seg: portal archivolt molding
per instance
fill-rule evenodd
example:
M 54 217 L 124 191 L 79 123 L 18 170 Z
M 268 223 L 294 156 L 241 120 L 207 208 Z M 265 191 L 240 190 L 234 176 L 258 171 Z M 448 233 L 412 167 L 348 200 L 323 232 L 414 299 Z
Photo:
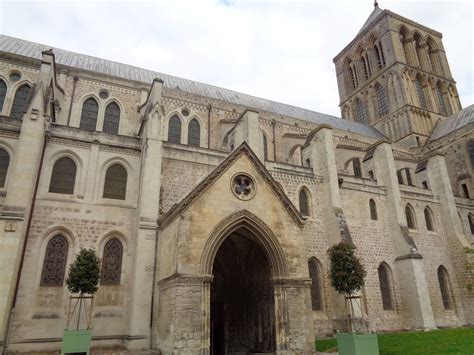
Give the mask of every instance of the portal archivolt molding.
M 201 273 L 205 275 L 212 275 L 212 270 L 215 257 L 223 241 L 233 232 L 242 227 L 250 231 L 263 249 L 269 260 L 271 266 L 273 278 L 282 278 L 288 276 L 288 267 L 285 254 L 276 236 L 266 224 L 258 217 L 252 213 L 246 210 L 241 210 L 231 214 L 218 223 L 210 235 L 203 249 L 200 262 L 201 268 Z

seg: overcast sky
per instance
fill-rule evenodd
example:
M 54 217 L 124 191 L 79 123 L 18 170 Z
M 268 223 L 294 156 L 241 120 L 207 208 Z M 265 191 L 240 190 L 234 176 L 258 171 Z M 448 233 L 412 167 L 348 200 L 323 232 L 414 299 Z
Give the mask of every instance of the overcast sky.
M 60 48 L 129 64 L 219 86 L 333 115 L 340 116 L 338 92 L 332 59 L 352 40 L 373 9 L 373 0 L 338 1 L 334 0 L 310 0 L 250 1 L 246 0 L 88 1 L 18 1 L 0 0 L 0 33 Z M 457 83 L 463 107 L 473 103 L 473 74 L 474 0 L 452 1 L 391 1 L 379 0 L 379 6 L 416 21 L 443 33 L 445 46 L 453 75 Z

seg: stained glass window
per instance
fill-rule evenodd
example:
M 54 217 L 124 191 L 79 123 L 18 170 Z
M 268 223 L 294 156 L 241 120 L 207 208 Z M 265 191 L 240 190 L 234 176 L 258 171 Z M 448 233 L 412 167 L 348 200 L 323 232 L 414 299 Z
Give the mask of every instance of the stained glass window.
M 306 189 L 301 189 L 299 193 L 299 201 L 300 213 L 304 216 L 309 216 L 309 206 L 308 195 L 305 190 Z
M 111 102 L 107 107 L 105 111 L 104 121 L 103 128 L 103 132 L 111 134 L 117 135 L 119 130 L 120 114 L 120 109 L 118 105 L 114 102 Z
M 431 210 L 427 207 L 424 210 L 425 221 L 427 230 L 430 231 L 434 231 L 434 227 L 433 218 Z
M 48 243 L 45 254 L 42 273 L 40 286 L 49 287 L 59 287 L 63 286 L 68 250 L 68 241 L 61 235 L 55 235 Z
M 92 132 L 96 130 L 97 123 L 98 109 L 98 105 L 95 99 L 89 97 L 83 104 L 80 123 L 80 128 L 88 131 L 92 131 Z
M 21 86 L 16 92 L 13 103 L 11 111 L 11 117 L 14 118 L 20 119 L 23 115 L 26 110 L 30 91 L 30 86 L 26 85 Z
M 55 162 L 53 169 L 50 183 L 49 192 L 65 194 L 73 194 L 74 190 L 76 174 L 76 165 L 72 159 L 67 157 L 63 157 Z
M 311 299 L 312 309 L 317 311 L 322 309 L 321 281 L 321 275 L 319 266 L 316 260 L 310 260 L 308 264 L 309 269 L 309 273 L 311 280 Z
M 125 168 L 120 164 L 114 164 L 107 169 L 104 184 L 104 190 L 103 197 L 111 199 L 126 200 L 127 176 L 127 172 Z
M 0 80 L 0 114 L 1 114 L 5 98 L 6 97 L 7 87 L 4 81 L 2 80 Z
M 412 207 L 409 205 L 407 205 L 405 209 L 406 217 L 407 221 L 407 225 L 409 229 L 416 229 L 416 226 L 414 213 Z
M 122 243 L 116 238 L 112 238 L 105 244 L 103 256 L 102 260 L 101 283 L 103 285 L 119 285 L 120 283 L 122 266 L 123 248 Z
M 200 126 L 197 120 L 196 119 L 192 119 L 189 124 L 188 129 L 188 144 L 191 146 L 200 146 Z
M 444 309 L 451 309 L 453 308 L 452 303 L 452 299 L 450 287 L 449 282 L 449 277 L 446 269 L 442 266 L 441 265 L 438 269 L 438 278 Z
M 360 99 L 357 99 L 356 102 L 356 113 L 357 121 L 360 123 L 367 124 L 367 119 L 365 107 L 363 103 Z
M 369 202 L 370 211 L 371 219 L 373 220 L 377 220 L 378 218 L 376 204 L 374 200 L 372 199 L 370 199 Z
M 393 305 L 390 284 L 390 279 L 388 267 L 384 264 L 381 264 L 378 269 L 379 282 L 382 300 L 384 310 L 391 310 L 393 309 Z
M 176 116 L 172 116 L 169 121 L 168 134 L 168 142 L 175 143 L 181 143 L 181 123 L 180 119 Z
M 6 178 L 8 170 L 10 159 L 9 155 L 5 150 L 0 148 L 0 188 L 6 187 L 5 186 Z

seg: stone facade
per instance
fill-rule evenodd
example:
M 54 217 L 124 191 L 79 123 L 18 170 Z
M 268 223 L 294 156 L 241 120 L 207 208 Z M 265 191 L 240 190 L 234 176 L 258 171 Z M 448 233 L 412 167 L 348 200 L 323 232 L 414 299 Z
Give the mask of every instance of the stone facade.
M 0 347 L 10 353 L 56 353 L 66 324 L 70 294 L 64 284 L 64 274 L 81 247 L 94 248 L 119 282 L 103 282 L 95 298 L 93 312 L 93 344 L 95 353 L 155 353 L 172 354 L 247 353 L 312 354 L 315 336 L 326 336 L 344 328 L 344 300 L 331 289 L 327 248 L 342 240 L 355 245 L 368 273 L 365 286 L 361 292 L 368 328 L 373 331 L 451 327 L 474 324 L 474 295 L 465 288 L 472 279 L 463 266 L 469 261 L 462 249 L 474 244 L 474 162 L 473 105 L 462 111 L 439 33 L 377 6 L 356 38 L 335 58 L 341 102 L 342 119 L 189 81 L 55 49 L 4 36 L 0 37 L 0 183 L 0 295 Z M 64 255 L 53 255 L 54 276 L 63 279 L 53 284 L 44 281 L 51 240 L 58 235 L 65 239 Z M 56 180 L 59 160 L 68 158 L 76 169 Z M 111 264 L 107 244 L 115 239 L 120 247 Z M 124 196 L 111 198 L 106 191 L 121 185 Z M 117 165 L 124 171 L 125 180 L 108 173 Z M 356 104 L 358 98 L 363 105 L 364 124 L 353 122 L 361 117 Z M 118 130 L 111 134 L 106 127 L 118 116 Z M 54 190 L 57 181 L 72 188 L 69 192 Z M 427 103 L 421 103 L 416 81 L 418 77 Z M 24 84 L 30 89 L 22 102 L 18 97 Z M 436 89 L 439 80 L 444 98 L 443 108 Z M 93 129 L 85 129 L 83 123 L 93 115 Z M 309 274 L 309 261 L 316 263 L 317 274 Z M 386 104 L 376 91 L 384 86 Z M 118 107 L 118 115 L 111 117 L 110 106 Z M 384 280 L 380 273 L 381 264 L 387 272 Z

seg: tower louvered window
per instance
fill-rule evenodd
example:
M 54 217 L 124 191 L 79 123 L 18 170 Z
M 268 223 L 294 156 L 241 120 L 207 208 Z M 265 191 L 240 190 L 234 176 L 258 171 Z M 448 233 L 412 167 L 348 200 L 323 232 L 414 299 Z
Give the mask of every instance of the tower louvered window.
M 453 307 L 452 302 L 452 298 L 449 281 L 449 277 L 446 269 L 442 266 L 441 265 L 438 269 L 438 278 L 444 309 L 452 309 Z
M 73 194 L 74 190 L 76 174 L 76 165 L 73 160 L 67 157 L 65 157 L 56 161 L 53 168 L 52 173 L 49 190 L 49 192 L 65 194 Z
M 383 308 L 385 310 L 392 310 L 393 306 L 391 290 L 390 283 L 390 277 L 388 268 L 385 264 L 381 264 L 378 269 L 379 282 L 382 300 Z
M 309 216 L 309 204 L 308 195 L 305 190 L 306 189 L 301 189 L 299 193 L 299 201 L 300 213 L 304 216 Z
M 122 165 L 118 164 L 114 164 L 107 169 L 105 178 L 104 187 L 103 197 L 111 199 L 124 200 L 126 199 L 127 177 L 127 171 Z
M 192 119 L 189 124 L 188 129 L 188 145 L 193 146 L 200 146 L 200 126 L 197 120 L 196 119 Z
M 471 234 L 474 234 L 474 215 L 470 213 L 468 216 L 468 220 Z
M 107 107 L 105 111 L 103 128 L 103 132 L 111 134 L 117 135 L 119 130 L 120 116 L 120 109 L 118 105 L 114 102 L 111 102 Z
M 378 218 L 376 204 L 374 200 L 372 199 L 370 199 L 369 202 L 370 211 L 371 219 L 373 220 L 377 220 Z
M 417 94 L 420 105 L 422 109 L 426 110 L 427 108 L 426 98 L 425 95 L 423 87 L 419 79 L 417 78 L 416 77 L 415 83 Z
M 309 269 L 309 273 L 311 280 L 311 299 L 312 309 L 316 311 L 322 310 L 322 303 L 321 280 L 321 275 L 319 266 L 316 260 L 310 260 L 308 264 Z
M 9 155 L 5 150 L 0 148 L 0 188 L 6 187 L 5 186 L 6 178 L 8 170 L 10 159 Z
M 6 97 L 7 87 L 4 81 L 2 80 L 0 80 L 0 114 L 1 114 L 5 98 Z
M 467 147 L 467 151 L 469 158 L 472 169 L 474 169 L 474 140 L 472 140 L 468 142 Z
M 121 278 L 122 262 L 123 252 L 123 248 L 122 244 L 119 239 L 115 238 L 111 238 L 105 245 L 102 261 L 101 280 L 101 285 L 119 285 Z
M 168 142 L 174 143 L 178 143 L 178 145 L 181 141 L 181 123 L 180 119 L 176 116 L 172 116 L 169 121 L 168 132 Z
M 445 100 L 440 86 L 439 83 L 436 86 L 436 91 L 438 99 L 440 112 L 442 115 L 447 116 L 447 109 Z
M 23 115 L 26 110 L 30 91 L 30 86 L 26 85 L 21 86 L 16 92 L 11 111 L 11 117 L 14 118 L 20 119 Z
M 381 86 L 382 85 L 377 85 L 376 90 L 378 109 L 380 117 L 384 116 L 384 115 L 388 114 L 389 110 L 389 106 L 388 99 L 385 87 Z
M 356 104 L 356 113 L 357 121 L 360 123 L 367 124 L 367 119 L 365 107 L 363 103 L 360 99 L 357 99 Z
M 83 104 L 80 123 L 80 128 L 87 131 L 95 131 L 97 126 L 98 105 L 95 99 L 89 97 Z
M 61 235 L 55 235 L 48 243 L 45 254 L 43 265 L 41 280 L 40 286 L 49 287 L 59 287 L 63 286 L 68 250 L 68 241 Z

